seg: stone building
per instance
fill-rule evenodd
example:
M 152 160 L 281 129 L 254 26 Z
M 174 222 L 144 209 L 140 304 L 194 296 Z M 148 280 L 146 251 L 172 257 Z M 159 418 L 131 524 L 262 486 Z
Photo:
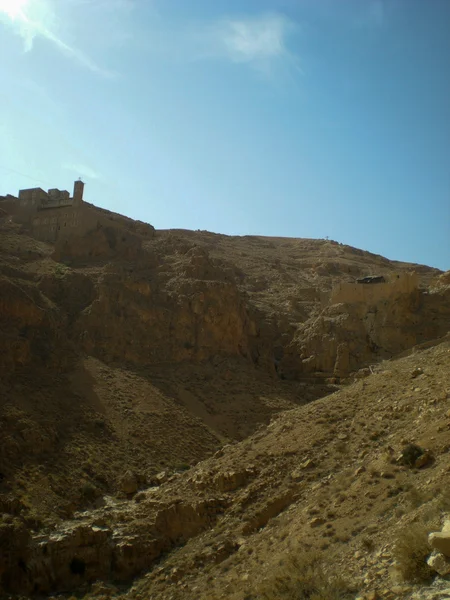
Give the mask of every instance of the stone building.
M 74 234 L 82 235 L 91 229 L 96 227 L 96 219 L 89 205 L 85 205 L 83 199 L 84 183 L 79 180 L 74 183 L 73 195 L 71 198 L 68 191 L 55 188 L 51 189 L 46 192 L 40 188 L 35 188 L 20 190 L 13 213 L 14 220 L 30 228 L 32 236 L 43 241 L 54 242 Z
M 40 188 L 35 188 L 20 190 L 17 198 L 10 195 L 0 197 L 0 218 L 10 218 L 21 225 L 34 237 L 42 241 L 51 243 L 64 242 L 70 238 L 79 238 L 88 233 L 101 230 L 110 232 L 111 228 L 119 232 L 121 241 L 125 244 L 134 244 L 132 236 L 153 237 L 154 229 L 151 225 L 128 218 L 85 202 L 83 199 L 84 183 L 80 180 L 74 182 L 73 196 L 71 197 L 68 191 L 55 188 L 45 191 Z

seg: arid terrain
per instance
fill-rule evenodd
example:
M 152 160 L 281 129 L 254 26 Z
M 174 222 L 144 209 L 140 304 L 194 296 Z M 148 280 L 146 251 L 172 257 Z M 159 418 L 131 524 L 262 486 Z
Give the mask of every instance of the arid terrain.
M 378 598 L 450 599 L 450 582 L 427 566 L 428 532 L 441 530 L 450 509 L 450 275 L 422 265 L 397 262 L 329 240 L 225 236 L 201 231 L 172 230 L 133 235 L 133 247 L 125 242 L 130 220 L 116 220 L 109 228 L 55 245 L 39 242 L 6 214 L 0 217 L 0 594 L 6 597 L 30 597 L 219 600 Z M 414 271 L 418 285 L 371 302 L 332 303 L 332 289 L 370 275 L 401 279 Z

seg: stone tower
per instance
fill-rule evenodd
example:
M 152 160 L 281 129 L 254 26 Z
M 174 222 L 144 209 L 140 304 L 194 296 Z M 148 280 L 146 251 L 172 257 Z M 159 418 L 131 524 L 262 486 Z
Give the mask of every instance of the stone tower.
M 80 178 L 79 180 L 78 180 L 74 182 L 73 199 L 73 206 L 79 206 L 83 203 L 83 198 L 84 184 Z

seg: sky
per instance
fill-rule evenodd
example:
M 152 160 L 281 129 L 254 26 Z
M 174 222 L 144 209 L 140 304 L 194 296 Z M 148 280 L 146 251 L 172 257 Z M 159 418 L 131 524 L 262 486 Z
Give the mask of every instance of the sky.
M 263 235 L 331 239 L 391 258 L 450 269 L 450 0 L 152 0 L 0 0 L 0 195 L 31 187 L 70 189 L 79 176 L 85 181 L 85 200 L 154 225 L 157 229 L 178 228 L 206 230 L 233 235 Z

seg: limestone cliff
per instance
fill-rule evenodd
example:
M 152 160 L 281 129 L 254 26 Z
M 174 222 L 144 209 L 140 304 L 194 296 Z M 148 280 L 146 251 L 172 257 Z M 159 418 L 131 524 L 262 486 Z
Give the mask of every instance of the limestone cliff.
M 0 225 L 0 505 L 15 507 L 12 513 L 39 529 L 59 518 L 71 518 L 76 510 L 97 506 L 107 494 L 126 495 L 120 482 L 130 469 L 138 489 L 161 471 L 180 472 L 213 453 L 225 443 L 244 439 L 277 413 L 312 401 L 337 389 L 326 379 L 343 380 L 353 371 L 438 336 L 448 328 L 450 314 L 447 279 L 434 269 L 398 263 L 329 241 L 220 236 L 205 232 L 150 232 L 132 224 L 110 225 L 80 238 L 68 238 L 54 246 L 30 238 L 22 228 L 4 219 Z M 338 304 L 323 308 L 322 301 L 340 281 L 349 282 L 368 273 L 385 274 L 413 269 L 419 273 L 421 290 L 393 298 L 375 306 Z M 5 536 L 14 535 L 14 525 L 5 530 Z
M 388 359 L 416 345 L 445 335 L 450 330 L 450 286 L 445 285 L 433 290 L 415 290 L 409 293 L 399 293 L 385 300 L 371 303 L 360 302 L 332 304 L 321 311 L 319 315 L 309 319 L 300 325 L 289 348 L 282 366 L 291 377 L 306 377 L 310 376 L 346 378 L 351 373 L 384 359 Z

